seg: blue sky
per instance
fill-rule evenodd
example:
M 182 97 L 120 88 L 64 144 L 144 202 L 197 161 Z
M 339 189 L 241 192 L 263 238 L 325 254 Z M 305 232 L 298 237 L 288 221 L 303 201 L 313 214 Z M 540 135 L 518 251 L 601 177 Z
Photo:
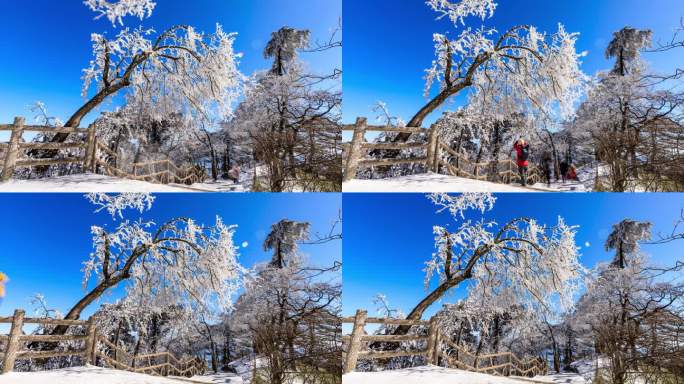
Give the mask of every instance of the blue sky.
M 423 96 L 424 70 L 429 67 L 434 56 L 432 34 L 449 32 L 453 35 L 458 33 L 447 19 L 435 20 L 437 14 L 427 7 L 424 0 L 406 0 L 390 2 L 386 0 L 345 0 L 343 9 L 345 36 L 343 63 L 344 71 L 344 89 L 343 116 L 345 122 L 352 123 L 357 116 L 367 116 L 371 122 L 376 116 L 371 109 L 377 100 L 386 101 L 391 113 L 409 120 L 425 102 Z M 571 1 L 527 0 L 498 0 L 498 8 L 493 19 L 487 21 L 487 25 L 503 30 L 517 24 L 534 24 L 541 30 L 552 32 L 557 30 L 557 22 L 563 23 L 568 31 L 581 33 L 577 50 L 589 52 L 582 67 L 586 73 L 593 74 L 598 70 L 609 68 L 612 64 L 604 58 L 604 50 L 613 33 L 626 25 L 638 28 L 653 30 L 656 39 L 670 39 L 674 28 L 684 15 L 684 3 L 680 0 L 575 0 Z M 645 55 L 656 70 L 672 72 L 675 65 L 684 62 L 684 49 L 667 53 Z M 439 115 L 438 110 L 425 121 L 426 125 L 434 121 Z M 480 19 L 468 19 L 477 27 Z M 453 102 L 448 108 L 455 109 Z
M 3 37 L 0 41 L 0 123 L 10 123 L 14 116 L 26 116 L 28 122 L 34 119 L 27 107 L 38 100 L 45 102 L 51 115 L 60 117 L 64 122 L 83 102 L 81 95 L 81 70 L 87 66 L 91 57 L 90 34 L 96 32 L 113 36 L 118 32 L 105 17 L 95 20 L 96 14 L 88 9 L 81 0 L 34 0 L 30 1 L 0 1 L 0 13 L 4 15 L 2 25 Z M 311 30 L 313 40 L 326 40 L 341 16 L 341 0 L 192 0 L 158 0 L 152 17 L 141 21 L 134 17 L 125 18 L 126 26 L 135 27 L 140 25 L 160 31 L 177 24 L 189 24 L 202 31 L 211 32 L 219 22 L 227 32 L 238 32 L 235 49 L 245 55 L 239 68 L 244 74 L 251 74 L 254 70 L 270 68 L 270 64 L 262 55 L 263 49 L 270 37 L 270 33 L 285 25 L 292 27 Z M 341 53 L 338 49 L 316 54 L 303 54 L 302 57 L 314 71 L 326 73 L 341 64 Z M 82 122 L 84 126 L 96 117 L 98 111 L 94 111 Z M 110 103 L 103 106 L 107 110 L 116 107 Z
M 423 194 L 343 194 L 344 220 L 343 314 L 351 315 L 358 309 L 366 309 L 373 314 L 377 311 L 372 299 L 380 292 L 386 295 L 392 307 L 400 308 L 407 313 L 425 294 L 423 287 L 424 265 L 434 250 L 433 226 L 454 223 L 449 213 L 435 214 L 436 208 Z M 609 261 L 612 255 L 604 250 L 603 245 L 612 225 L 626 218 L 654 222 L 654 232 L 669 233 L 684 204 L 683 194 L 528 194 L 498 194 L 494 210 L 488 212 L 486 217 L 501 223 L 523 215 L 538 219 L 542 223 L 555 224 L 559 215 L 565 218 L 568 224 L 579 225 L 576 239 L 582 253 L 581 263 L 592 268 L 598 261 Z M 684 241 L 677 243 L 643 247 L 653 262 L 667 265 L 682 257 L 681 251 Z M 432 314 L 445 302 L 455 302 L 465 292 L 459 288 L 442 302 L 433 305 L 426 315 Z
M 25 308 L 31 314 L 30 298 L 36 293 L 42 293 L 50 306 L 65 312 L 83 295 L 81 266 L 91 251 L 90 225 L 114 225 L 107 212 L 93 213 L 94 208 L 81 194 L 0 194 L 0 205 L 5 210 L 0 218 L 0 270 L 8 275 L 7 295 L 0 304 L 0 316 L 6 315 L 17 308 Z M 214 224 L 216 215 L 221 216 L 226 224 L 238 224 L 234 242 L 239 245 L 246 241 L 249 246 L 241 248 L 239 259 L 243 266 L 250 267 L 256 262 L 270 260 L 270 255 L 262 250 L 262 243 L 272 224 L 283 218 L 312 222 L 312 233 L 328 233 L 332 222 L 338 218 L 338 212 L 341 207 L 341 196 L 337 194 L 258 194 L 158 194 L 152 209 L 143 214 L 142 218 L 160 223 L 171 218 L 182 216 L 194 218 L 197 222 L 209 225 Z M 315 266 L 331 265 L 334 260 L 341 260 L 341 241 L 336 241 L 320 245 L 310 246 L 304 245 L 301 249 Z M 114 301 L 122 291 L 117 288 L 111 296 L 104 297 L 105 301 Z M 98 307 L 95 302 L 84 313 L 84 317 L 90 314 Z M 137 212 L 127 211 L 135 219 Z

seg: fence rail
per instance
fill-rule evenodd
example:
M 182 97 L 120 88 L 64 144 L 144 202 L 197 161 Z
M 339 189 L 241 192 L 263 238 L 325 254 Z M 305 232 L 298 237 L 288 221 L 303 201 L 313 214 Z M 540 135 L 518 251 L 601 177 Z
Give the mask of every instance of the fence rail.
M 0 358 L 2 362 L 2 373 L 12 372 L 16 361 L 22 359 L 40 359 L 69 356 L 81 356 L 85 364 L 100 365 L 116 369 L 148 374 L 165 376 L 170 375 L 190 377 L 204 372 L 206 367 L 203 361 L 197 357 L 181 360 L 168 352 L 134 355 L 109 341 L 105 336 L 97 333 L 96 320 L 93 316 L 87 320 L 74 320 L 43 318 L 33 318 L 25 317 L 25 311 L 17 309 L 11 317 L 0 317 L 0 323 L 11 323 L 9 334 L 0 336 Z M 42 335 L 25 335 L 22 329 L 25 324 L 55 325 L 84 327 L 84 334 Z M 72 342 L 74 341 L 83 342 L 83 347 L 79 349 L 61 350 L 29 350 L 23 345 L 30 342 L 47 343 Z
M 536 357 L 521 359 L 511 352 L 506 352 L 486 354 L 474 354 L 468 351 L 465 346 L 458 345 L 442 334 L 436 317 L 431 318 L 430 321 L 367 317 L 367 311 L 358 310 L 355 316 L 341 318 L 341 323 L 353 323 L 352 333 L 343 337 L 343 341 L 346 345 L 344 360 L 344 374 L 354 371 L 359 360 L 366 359 L 385 359 L 412 356 L 424 356 L 428 364 L 438 365 L 487 374 L 507 376 L 534 376 L 547 373 L 547 364 L 543 359 Z M 386 335 L 368 335 L 365 331 L 366 324 L 427 326 L 427 335 L 408 334 Z M 372 342 L 386 342 L 399 343 L 409 341 L 415 341 L 424 342 L 425 348 L 414 350 L 376 351 L 368 349 L 368 344 Z
M 429 128 L 378 126 L 367 125 L 367 119 L 359 117 L 354 125 L 343 125 L 341 130 L 354 132 L 350 142 L 343 143 L 344 157 L 344 181 L 349 181 L 355 178 L 360 169 L 376 166 L 388 166 L 406 164 L 424 164 L 427 170 L 436 173 L 445 173 L 452 176 L 464 177 L 484 181 L 494 181 L 506 183 L 512 183 L 519 177 L 516 163 L 509 159 L 474 162 L 462 154 L 454 150 L 448 145 L 440 140 L 437 129 L 434 125 Z M 366 132 L 427 134 L 427 142 L 381 143 L 372 143 L 365 140 Z M 394 158 L 378 159 L 368 158 L 368 154 L 378 150 L 390 150 L 394 151 L 411 150 L 424 150 L 425 156 L 410 158 Z M 532 184 L 542 181 L 542 174 L 536 166 L 532 165 L 528 170 L 528 181 Z
M 132 171 L 127 171 L 115 166 L 118 155 L 105 144 L 97 139 L 94 124 L 87 128 L 57 127 L 26 125 L 24 117 L 16 117 L 13 124 L 0 124 L 0 131 L 11 131 L 9 142 L 0 143 L 0 164 L 2 168 L 0 175 L 0 181 L 7 181 L 13 177 L 16 168 L 25 167 L 46 166 L 64 164 L 80 164 L 83 170 L 136 180 L 167 184 L 171 183 L 192 184 L 203 180 L 205 174 L 198 167 L 192 166 L 179 167 L 168 159 L 131 164 Z M 82 134 L 86 136 L 81 141 L 73 142 L 49 142 L 43 143 L 22 141 L 23 132 L 59 133 Z M 33 158 L 25 156 L 27 151 L 58 151 L 67 149 L 78 149 L 80 154 L 56 158 Z

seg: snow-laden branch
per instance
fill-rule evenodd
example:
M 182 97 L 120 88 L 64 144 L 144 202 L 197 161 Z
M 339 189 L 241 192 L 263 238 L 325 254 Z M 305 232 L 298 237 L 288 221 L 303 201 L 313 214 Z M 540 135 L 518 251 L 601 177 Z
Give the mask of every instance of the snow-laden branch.
M 105 209 L 112 217 L 112 219 L 116 219 L 117 216 L 123 220 L 123 211 L 130 208 L 137 210 L 141 213 L 147 210 L 150 210 L 155 199 L 153 195 L 149 193 L 135 193 L 129 192 L 109 195 L 105 193 L 100 192 L 98 193 L 89 193 L 85 195 L 88 201 L 98 208 L 94 212 L 99 212 Z
M 142 20 L 151 16 L 156 4 L 156 2 L 152 0 L 116 0 L 112 1 L 106 0 L 85 0 L 83 3 L 90 9 L 98 14 L 94 19 L 98 19 L 105 16 L 115 27 L 117 23 L 123 26 L 123 18 L 127 16 L 135 16 Z
M 476 16 L 483 20 L 490 18 L 494 15 L 497 5 L 493 0 L 460 0 L 456 1 L 444 0 L 428 0 L 427 3 L 433 10 L 440 14 L 439 18 L 447 17 L 456 25 L 460 24 L 465 25 L 465 19 L 471 16 Z

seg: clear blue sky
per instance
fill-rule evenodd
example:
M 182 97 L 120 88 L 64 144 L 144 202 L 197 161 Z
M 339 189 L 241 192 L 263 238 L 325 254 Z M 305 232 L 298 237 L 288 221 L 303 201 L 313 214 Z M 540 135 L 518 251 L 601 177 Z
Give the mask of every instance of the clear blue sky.
M 0 123 L 10 123 L 14 116 L 26 116 L 29 122 L 33 118 L 27 107 L 38 100 L 45 102 L 51 115 L 58 116 L 64 121 L 84 102 L 81 96 L 81 70 L 87 66 L 92 57 L 90 35 L 95 32 L 113 36 L 118 30 L 104 17 L 94 21 L 96 14 L 88 9 L 81 0 L 45 0 L 15 1 L 7 0 L 0 2 L 3 37 L 0 41 Z M 144 26 L 160 31 L 177 24 L 189 24 L 202 31 L 211 32 L 219 22 L 227 32 L 237 32 L 236 50 L 244 54 L 240 67 L 242 73 L 251 74 L 254 70 L 269 68 L 270 64 L 263 58 L 262 51 L 272 32 L 285 25 L 292 27 L 311 30 L 313 40 L 326 40 L 341 16 L 341 0 L 158 0 L 152 17 L 141 21 L 133 16 L 125 19 L 128 27 Z M 303 54 L 303 58 L 314 71 L 327 72 L 341 64 L 341 53 L 338 49 L 316 54 Z M 97 114 L 96 110 L 84 120 L 83 125 L 93 120 Z M 115 108 L 111 103 L 103 105 L 106 110 Z
M 351 124 L 357 116 L 367 116 L 371 122 L 375 117 L 371 109 L 377 100 L 384 100 L 393 114 L 408 120 L 426 102 L 423 97 L 424 69 L 429 67 L 434 56 L 433 32 L 458 34 L 447 19 L 435 20 L 437 14 L 427 7 L 424 0 L 389 1 L 385 0 L 345 0 L 343 9 L 345 36 L 343 63 L 344 71 L 344 98 L 343 107 L 344 121 Z M 684 2 L 680 0 L 555 0 L 498 0 L 498 8 L 493 19 L 487 21 L 487 25 L 496 27 L 500 31 L 517 24 L 534 24 L 541 30 L 552 32 L 557 30 L 557 22 L 563 23 L 568 31 L 581 32 L 577 49 L 588 52 L 583 68 L 586 73 L 593 74 L 598 70 L 612 66 L 604 57 L 604 50 L 613 33 L 626 25 L 653 30 L 656 38 L 670 39 L 673 29 L 684 15 Z M 672 71 L 675 65 L 684 63 L 684 49 L 667 53 L 646 56 L 657 70 Z M 434 121 L 441 114 L 437 110 L 424 124 Z M 478 26 L 480 21 L 475 18 L 468 20 Z
M 0 219 L 0 271 L 5 272 L 11 280 L 7 285 L 7 295 L 0 305 L 0 316 L 6 315 L 17 308 L 24 308 L 31 314 L 30 299 L 36 292 L 44 294 L 49 305 L 65 312 L 83 295 L 81 266 L 92 250 L 90 225 L 113 225 L 111 218 L 106 212 L 95 213 L 92 205 L 80 194 L 0 194 L 0 204 L 4 211 Z M 216 215 L 221 216 L 226 224 L 238 224 L 234 242 L 240 246 L 245 240 L 249 246 L 240 249 L 239 259 L 243 266 L 250 267 L 257 262 L 270 260 L 270 254 L 262 250 L 263 241 L 272 224 L 283 218 L 312 222 L 312 232 L 328 233 L 332 222 L 337 219 L 341 203 L 341 194 L 266 194 L 247 193 L 243 194 L 158 194 L 151 210 L 144 213 L 142 218 L 160 223 L 174 217 L 191 217 L 199 223 L 210 225 L 214 223 Z M 334 260 L 341 261 L 341 241 L 300 247 L 312 263 L 319 266 L 331 265 Z M 113 295 L 105 297 L 104 301 L 112 301 L 119 297 L 122 289 L 116 289 Z M 90 315 L 98 306 L 96 302 L 84 312 L 84 316 Z M 138 212 L 127 211 L 135 219 Z
M 376 308 L 372 301 L 377 293 L 386 294 L 391 305 L 408 313 L 424 296 L 423 282 L 425 261 L 429 260 L 434 249 L 433 226 L 454 223 L 449 213 L 435 214 L 436 208 L 423 194 L 343 194 L 344 220 L 343 314 L 351 315 L 358 309 L 366 309 L 374 315 Z M 611 255 L 602 247 L 612 225 L 626 218 L 654 222 L 655 232 L 670 232 L 684 205 L 684 194 L 548 194 L 527 194 L 500 194 L 493 210 L 488 212 L 486 217 L 501 223 L 523 215 L 538 219 L 542 223 L 555 224 L 559 215 L 565 218 L 568 224 L 580 226 L 576 239 L 582 253 L 581 263 L 592 268 L 598 261 L 610 261 Z M 684 242 L 647 246 L 643 248 L 655 263 L 672 265 L 674 261 L 683 257 L 681 252 Z M 444 301 L 433 305 L 426 315 L 432 314 L 445 302 L 454 302 L 463 295 L 464 289 L 458 289 Z

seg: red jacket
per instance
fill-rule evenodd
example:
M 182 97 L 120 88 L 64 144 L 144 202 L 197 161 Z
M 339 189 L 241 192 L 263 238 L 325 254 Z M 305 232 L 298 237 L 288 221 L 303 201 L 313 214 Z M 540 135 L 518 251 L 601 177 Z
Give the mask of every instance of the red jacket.
M 528 160 L 522 160 L 520 159 L 522 155 L 523 146 L 516 142 L 513 148 L 516 152 L 516 158 L 518 167 L 525 167 L 529 166 L 529 164 Z M 529 144 L 526 143 L 525 146 L 529 148 Z

